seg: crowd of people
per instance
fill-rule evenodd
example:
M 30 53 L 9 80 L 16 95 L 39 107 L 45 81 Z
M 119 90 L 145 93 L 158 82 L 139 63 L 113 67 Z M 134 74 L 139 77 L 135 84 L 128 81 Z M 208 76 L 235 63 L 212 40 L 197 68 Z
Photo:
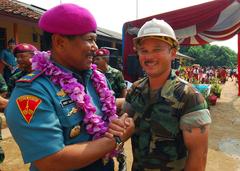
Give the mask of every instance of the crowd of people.
M 122 73 L 109 65 L 109 51 L 103 48 L 99 48 L 96 43 L 97 35 L 97 26 L 95 18 L 87 9 L 74 4 L 61 4 L 46 11 L 39 20 L 39 26 L 43 32 L 43 39 L 50 43 L 47 52 L 37 50 L 33 45 L 21 43 L 14 46 L 12 40 L 8 50 L 3 52 L 0 57 L 4 60 L 10 76 L 3 72 L 3 80 L 7 86 L 3 89 L 2 99 L 9 98 L 6 103 L 5 114 L 8 126 L 14 139 L 18 145 L 25 163 L 31 163 L 30 171 L 45 170 L 49 171 L 53 170 L 62 171 L 68 170 L 95 171 L 114 171 L 114 164 L 113 157 L 116 157 L 119 163 L 119 171 L 126 171 L 126 154 L 124 154 L 124 143 L 131 137 L 133 158 L 132 171 L 157 170 L 204 171 L 206 166 L 208 143 L 208 127 L 212 120 L 204 97 L 193 88 L 191 84 L 181 79 L 176 75 L 185 76 L 188 81 L 192 79 L 203 80 L 196 68 L 184 69 L 177 74 L 171 69 L 171 63 L 175 58 L 179 47 L 179 43 L 171 26 L 163 20 L 153 19 L 147 22 L 140 28 L 137 37 L 133 39 L 135 50 L 139 57 L 140 64 L 145 73 L 144 77 L 133 83 L 128 92 Z M 16 61 L 6 62 L 6 54 Z M 63 20 L 60 16 L 65 16 Z
M 192 65 L 194 66 L 187 66 L 179 67 L 181 68 L 177 71 L 177 75 L 182 78 L 186 80 L 191 83 L 210 84 L 213 80 L 218 79 L 219 83 L 225 84 L 224 83 L 230 78 L 232 82 L 233 81 L 235 77 L 237 80 L 237 75 L 238 73 L 236 68 L 224 67 L 204 67 L 197 64 Z

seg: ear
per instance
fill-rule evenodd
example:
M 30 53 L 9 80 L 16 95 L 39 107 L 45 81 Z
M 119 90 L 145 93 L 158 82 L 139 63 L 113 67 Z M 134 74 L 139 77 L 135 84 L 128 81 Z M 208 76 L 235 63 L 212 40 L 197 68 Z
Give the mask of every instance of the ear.
M 66 38 L 65 38 L 62 36 L 58 34 L 53 34 L 52 37 L 52 45 L 53 45 L 52 47 L 58 52 L 64 52 L 65 50 L 66 42 Z
M 177 54 L 177 49 L 176 48 L 172 48 L 170 52 L 171 54 L 171 60 L 174 60 L 176 58 Z

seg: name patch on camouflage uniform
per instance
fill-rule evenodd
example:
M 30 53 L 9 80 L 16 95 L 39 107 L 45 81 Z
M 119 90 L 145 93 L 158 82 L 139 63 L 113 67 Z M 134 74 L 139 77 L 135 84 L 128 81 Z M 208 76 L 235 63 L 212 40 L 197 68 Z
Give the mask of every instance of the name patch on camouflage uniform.
M 35 112 L 35 111 L 39 105 L 42 101 L 41 99 L 35 96 L 29 95 L 25 95 L 18 97 L 16 101 L 16 102 L 21 113 L 23 117 L 26 121 L 29 124 L 32 119 Z

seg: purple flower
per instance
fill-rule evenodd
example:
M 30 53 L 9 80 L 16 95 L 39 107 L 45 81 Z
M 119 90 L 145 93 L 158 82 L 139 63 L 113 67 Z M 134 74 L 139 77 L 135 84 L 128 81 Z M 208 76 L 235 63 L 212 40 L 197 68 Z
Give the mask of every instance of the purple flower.
M 101 116 L 96 115 L 96 109 L 91 102 L 91 98 L 85 93 L 85 89 L 83 85 L 78 82 L 76 78 L 73 77 L 71 73 L 65 72 L 56 66 L 49 60 L 51 55 L 50 52 L 37 52 L 32 59 L 32 69 L 37 70 L 44 71 L 46 76 L 49 76 L 52 82 L 57 85 L 61 87 L 64 92 L 67 93 L 70 98 L 75 102 L 77 107 L 86 113 L 85 114 L 83 120 L 86 126 L 87 132 L 91 135 L 93 135 L 93 139 L 97 139 L 103 136 L 108 129 L 108 122 L 118 117 L 116 114 L 116 108 L 115 99 L 113 95 L 113 91 L 109 89 L 106 82 L 105 77 L 101 72 L 97 71 L 97 65 L 92 64 L 91 68 L 93 71 L 91 78 L 102 105 L 102 111 L 105 116 L 101 117 Z M 113 151 L 109 156 L 114 156 L 117 151 Z M 101 118 L 105 118 L 104 120 Z

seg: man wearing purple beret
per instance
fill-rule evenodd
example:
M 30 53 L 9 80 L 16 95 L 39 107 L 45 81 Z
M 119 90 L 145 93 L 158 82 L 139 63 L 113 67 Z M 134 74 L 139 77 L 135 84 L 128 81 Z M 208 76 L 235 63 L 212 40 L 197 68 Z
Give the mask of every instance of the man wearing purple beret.
M 45 12 L 39 21 L 39 27 L 44 31 L 45 47 L 50 51 L 44 52 L 37 52 L 32 59 L 32 66 L 33 72 L 23 77 L 18 81 L 9 101 L 9 104 L 5 112 L 8 125 L 12 134 L 20 149 L 25 163 L 31 163 L 30 171 L 44 170 L 49 171 L 67 171 L 71 170 L 86 171 L 114 171 L 114 164 L 112 158 L 117 155 L 123 143 L 130 137 L 134 130 L 134 122 L 125 114 L 119 118 L 116 114 L 116 106 L 113 91 L 109 89 L 105 76 L 98 71 L 96 66 L 92 64 L 93 55 L 98 48 L 96 44 L 96 31 L 97 27 L 95 19 L 88 10 L 74 4 L 61 4 Z

